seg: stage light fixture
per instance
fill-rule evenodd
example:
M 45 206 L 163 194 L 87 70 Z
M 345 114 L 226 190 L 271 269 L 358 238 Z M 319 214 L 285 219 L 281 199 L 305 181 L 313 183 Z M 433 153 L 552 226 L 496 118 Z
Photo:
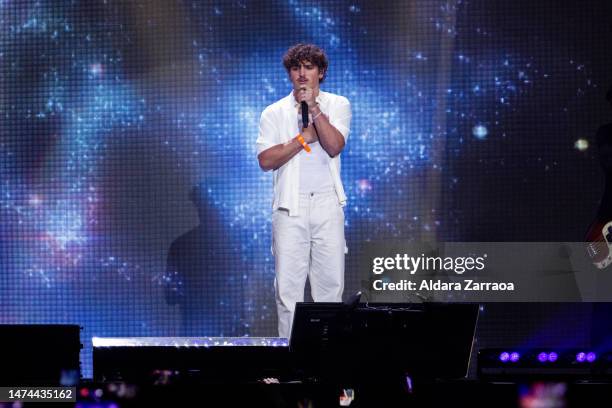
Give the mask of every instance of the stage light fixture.
M 597 358 L 597 357 L 596 353 L 592 352 L 588 352 L 586 356 L 586 360 L 590 363 L 593 363 Z
M 510 358 L 510 354 L 509 353 L 504 351 L 505 352 L 500 353 L 499 360 L 503 362 L 508 362 Z
M 518 362 L 520 358 L 520 354 L 517 352 L 512 352 L 510 355 L 510 361 L 514 363 Z

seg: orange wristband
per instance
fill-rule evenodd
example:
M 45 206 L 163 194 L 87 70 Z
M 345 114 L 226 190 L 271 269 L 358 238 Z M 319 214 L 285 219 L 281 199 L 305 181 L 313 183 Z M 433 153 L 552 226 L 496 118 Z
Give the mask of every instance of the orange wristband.
M 296 137 L 297 139 L 303 147 L 305 151 L 309 153 L 311 152 L 311 148 L 310 147 L 305 141 L 302 135 L 300 134 L 299 133 Z

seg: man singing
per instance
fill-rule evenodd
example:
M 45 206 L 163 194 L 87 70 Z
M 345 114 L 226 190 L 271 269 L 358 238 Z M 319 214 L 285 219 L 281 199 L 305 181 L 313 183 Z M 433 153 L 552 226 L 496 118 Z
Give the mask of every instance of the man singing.
M 259 165 L 265 171 L 273 170 L 274 197 L 273 202 L 272 234 L 276 273 L 275 286 L 279 332 L 280 338 L 290 336 L 296 302 L 303 301 L 306 278 L 310 279 L 311 293 L 315 301 L 340 302 L 344 285 L 344 260 L 345 248 L 344 225 L 344 207 L 346 199 L 340 176 L 340 154 L 344 147 L 349 133 L 351 114 L 350 102 L 345 97 L 321 91 L 319 87 L 325 78 L 328 66 L 327 57 L 322 49 L 312 44 L 297 44 L 289 49 L 282 60 L 293 87 L 289 95 L 267 107 L 261 115 L 257 147 Z M 307 127 L 303 127 L 302 108 L 306 108 L 308 115 Z

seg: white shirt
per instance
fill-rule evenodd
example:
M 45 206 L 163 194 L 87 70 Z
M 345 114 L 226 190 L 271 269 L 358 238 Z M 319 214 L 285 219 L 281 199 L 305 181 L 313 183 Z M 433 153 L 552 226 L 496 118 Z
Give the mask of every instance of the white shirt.
M 311 152 L 301 151 L 298 155 L 300 170 L 299 190 L 300 194 L 309 193 L 321 193 L 333 191 L 335 188 L 329 165 L 330 157 L 322 147 L 319 142 L 310 143 Z
M 314 142 L 309 144 L 312 152 L 306 152 L 303 148 L 297 155 L 299 161 L 300 171 L 299 190 L 300 194 L 309 193 L 320 193 L 333 191 L 335 188 L 329 165 L 330 157 L 326 151 L 324 150 L 319 142 Z M 299 133 L 303 125 L 302 120 L 302 116 L 299 110 L 299 105 L 296 101 L 295 105 L 296 111 L 296 134 Z M 309 126 L 313 126 L 312 121 L 312 114 L 309 117 Z
M 279 144 L 288 142 L 297 135 L 296 120 L 296 102 L 293 93 L 267 107 L 261 114 L 259 133 L 256 143 L 258 155 L 269 148 Z M 273 183 L 274 189 L 273 210 L 283 208 L 288 210 L 290 216 L 299 216 L 299 197 L 300 169 L 299 153 L 278 169 L 273 172 Z M 349 133 L 351 117 L 351 108 L 348 99 L 339 95 L 320 91 L 316 99 L 322 112 L 328 116 L 330 122 L 344 137 L 346 143 Z M 346 197 L 340 176 L 340 154 L 329 159 L 329 168 L 334 187 L 340 204 L 344 206 L 346 202 Z

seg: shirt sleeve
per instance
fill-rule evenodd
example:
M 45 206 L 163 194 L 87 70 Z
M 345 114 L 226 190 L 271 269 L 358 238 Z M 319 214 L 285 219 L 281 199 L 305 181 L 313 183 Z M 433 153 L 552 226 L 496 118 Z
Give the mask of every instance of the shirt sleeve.
M 337 105 L 333 109 L 330 113 L 330 121 L 331 125 L 335 127 L 344 137 L 345 141 L 347 140 L 350 132 L 350 126 L 352 115 L 350 103 L 347 98 L 341 96 L 341 99 Z
M 269 110 L 265 110 L 262 114 L 260 119 L 259 132 L 258 137 L 256 141 L 257 155 L 271 147 L 272 147 L 280 143 L 280 136 L 279 131 L 275 123 Z

